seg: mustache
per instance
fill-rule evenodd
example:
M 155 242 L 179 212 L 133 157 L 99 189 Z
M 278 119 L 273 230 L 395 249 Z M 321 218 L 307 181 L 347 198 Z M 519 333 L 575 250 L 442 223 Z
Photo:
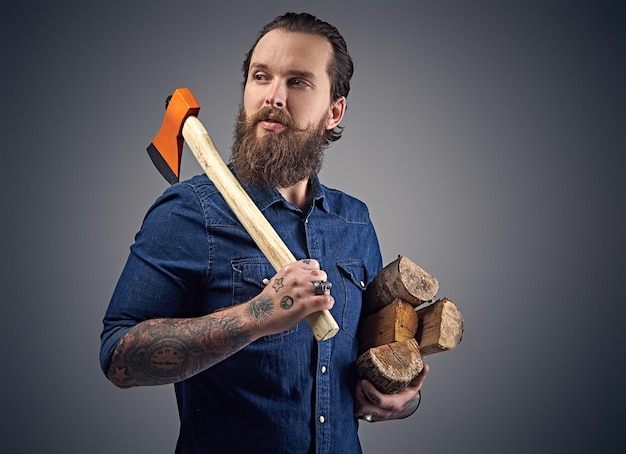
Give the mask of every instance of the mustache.
M 246 121 L 248 127 L 253 128 L 259 122 L 270 118 L 274 121 L 280 122 L 290 130 L 300 131 L 303 129 L 296 128 L 293 119 L 289 113 L 284 110 L 269 106 L 263 106 Z

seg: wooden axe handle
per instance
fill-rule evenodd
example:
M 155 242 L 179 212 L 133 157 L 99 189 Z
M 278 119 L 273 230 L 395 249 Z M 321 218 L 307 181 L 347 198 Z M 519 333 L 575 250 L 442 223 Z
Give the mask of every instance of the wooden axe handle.
M 243 188 L 220 156 L 210 136 L 198 118 L 190 115 L 183 124 L 182 133 L 184 138 L 199 164 L 220 192 L 241 223 L 270 262 L 276 271 L 288 264 L 297 261 L 293 255 Z M 338 325 L 328 310 L 324 310 L 307 316 L 307 320 L 316 339 L 320 341 L 332 338 L 338 331 Z

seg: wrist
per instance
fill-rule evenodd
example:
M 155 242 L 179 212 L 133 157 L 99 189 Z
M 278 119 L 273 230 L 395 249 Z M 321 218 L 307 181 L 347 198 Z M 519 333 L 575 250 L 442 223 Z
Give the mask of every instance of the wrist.
M 246 330 L 248 331 L 251 341 L 257 340 L 259 338 L 268 335 L 273 334 L 270 318 L 274 310 L 274 302 L 270 296 L 262 293 L 242 305 L 243 312 L 242 315 L 242 320 Z

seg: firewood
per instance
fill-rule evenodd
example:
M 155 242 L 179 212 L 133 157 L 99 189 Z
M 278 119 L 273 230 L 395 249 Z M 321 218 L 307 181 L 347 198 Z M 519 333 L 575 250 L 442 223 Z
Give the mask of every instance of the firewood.
M 406 257 L 401 256 L 380 270 L 365 290 L 363 296 L 363 314 L 368 315 L 374 313 L 398 299 L 407 302 L 415 307 L 434 298 L 439 289 L 438 280 Z
M 428 306 L 417 311 L 419 322 L 417 332 L 415 336 L 419 346 L 421 354 L 424 356 L 449 350 L 455 348 L 462 340 L 464 327 L 463 324 L 463 318 L 453 301 L 447 298 L 443 298 Z
M 403 341 L 395 342 L 368 349 L 357 358 L 356 366 L 358 378 L 366 379 L 373 384 L 376 389 L 385 394 L 393 394 L 407 387 L 411 382 L 423 369 L 423 363 L 418 344 L 414 337 Z
M 410 304 L 399 299 L 396 299 L 390 304 L 377 312 L 362 319 L 359 325 L 359 354 L 360 354 L 371 348 L 395 342 L 406 340 L 415 337 L 418 327 L 418 316 L 414 307 Z

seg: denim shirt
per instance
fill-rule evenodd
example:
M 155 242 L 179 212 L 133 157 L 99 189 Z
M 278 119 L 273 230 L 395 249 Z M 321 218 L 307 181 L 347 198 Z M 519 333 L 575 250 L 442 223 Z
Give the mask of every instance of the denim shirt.
M 363 290 L 382 266 L 378 241 L 366 205 L 340 191 L 327 188 L 314 179 L 312 185 L 314 200 L 310 212 L 304 213 L 284 199 L 278 191 L 246 187 L 248 193 L 297 259 L 312 258 L 318 260 L 333 286 L 331 292 L 336 302 L 331 311 L 341 330 L 330 340 L 316 342 L 306 320 L 284 332 L 260 338 L 232 356 L 175 386 L 181 424 L 176 453 L 232 453 L 241 452 L 304 453 L 361 453 L 357 434 L 358 422 L 353 416 L 353 403 L 356 380 L 357 332 Z M 165 317 L 179 318 L 201 316 L 221 308 L 247 301 L 261 292 L 265 284 L 276 272 L 241 225 L 213 184 L 205 175 L 169 187 L 149 210 L 137 235 L 105 316 L 101 348 L 102 369 L 107 370 L 116 343 L 129 328 L 146 319 Z

